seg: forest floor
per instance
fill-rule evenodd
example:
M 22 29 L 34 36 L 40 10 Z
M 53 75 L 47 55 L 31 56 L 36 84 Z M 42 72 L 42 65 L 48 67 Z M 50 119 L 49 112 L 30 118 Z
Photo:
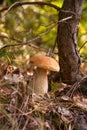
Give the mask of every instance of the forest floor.
M 0 130 L 87 130 L 87 77 L 83 78 L 80 82 L 76 83 L 72 86 L 61 83 L 54 83 L 54 87 L 58 85 L 58 89 L 54 90 L 52 90 L 43 96 L 41 95 L 32 94 L 31 84 L 29 83 L 33 80 L 32 79 L 31 73 L 27 70 L 26 71 L 22 71 L 14 66 L 10 66 L 6 67 L 6 65 L 2 65 L 0 71 Z

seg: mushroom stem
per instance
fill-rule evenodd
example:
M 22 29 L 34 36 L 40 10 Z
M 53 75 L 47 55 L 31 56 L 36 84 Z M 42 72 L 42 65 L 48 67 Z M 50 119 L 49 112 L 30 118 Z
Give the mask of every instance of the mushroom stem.
M 39 94 L 44 94 L 48 92 L 48 83 L 47 74 L 47 70 L 46 69 L 38 68 L 38 66 L 34 73 L 33 81 L 33 85 L 34 93 Z

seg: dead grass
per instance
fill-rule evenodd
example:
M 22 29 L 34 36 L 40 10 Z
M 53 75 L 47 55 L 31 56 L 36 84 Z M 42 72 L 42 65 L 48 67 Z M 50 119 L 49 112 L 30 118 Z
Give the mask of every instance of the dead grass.
M 84 105 L 84 101 L 82 101 L 82 98 L 75 94 L 73 98 L 69 98 L 65 93 L 67 91 L 63 90 L 63 93 L 58 91 L 54 92 L 50 92 L 49 94 L 45 94 L 44 96 L 32 94 L 31 91 L 30 83 L 26 81 L 25 77 L 21 77 L 18 73 L 14 79 L 14 74 L 9 75 L 4 75 L 8 77 L 6 77 L 1 79 L 0 82 L 0 130 L 73 130 L 75 125 L 78 123 L 77 121 L 79 113 L 83 113 L 84 111 L 84 115 L 87 114 L 87 98 Z M 68 89 L 65 89 L 68 91 L 69 87 Z M 85 105 L 86 103 L 86 107 Z

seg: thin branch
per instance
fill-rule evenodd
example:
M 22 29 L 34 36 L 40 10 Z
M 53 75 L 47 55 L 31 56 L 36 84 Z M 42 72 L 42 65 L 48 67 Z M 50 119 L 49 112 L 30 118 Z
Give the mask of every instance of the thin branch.
M 58 23 L 61 23 L 70 19 L 72 19 L 73 16 L 68 16 L 70 17 L 67 17 L 59 21 L 58 21 L 54 24 L 49 27 L 48 30 L 47 30 L 39 35 L 40 36 L 37 36 L 31 40 L 30 40 L 26 42 L 24 42 L 18 39 L 12 38 L 14 37 L 9 37 L 4 35 L 0 35 L 0 37 L 9 39 L 14 40 L 19 43 L 17 44 L 18 43 L 12 44 L 6 44 L 1 47 L 0 46 L 0 50 L 10 46 L 15 46 L 22 45 L 20 46 L 27 45 L 28 45 L 36 49 L 45 50 L 35 45 L 29 43 L 31 43 L 35 41 L 43 36 L 51 31 L 54 27 L 58 25 Z M 22 44 L 21 45 L 21 43 L 22 43 Z
M 83 47 L 84 47 L 87 42 L 87 41 L 85 41 L 78 51 L 79 53 Z
M 64 22 L 68 20 L 73 18 L 73 16 L 69 16 L 65 18 L 60 20 L 60 21 L 57 22 L 59 23 Z
M 18 39 L 11 37 L 6 36 L 4 35 L 0 35 L 1 38 L 4 38 L 13 40 L 19 43 L 17 44 L 18 43 L 14 44 L 6 44 L 1 47 L 0 50 L 10 46 L 15 46 L 22 45 L 20 46 L 26 45 L 30 45 L 28 46 L 32 47 L 36 49 L 39 49 L 44 51 L 45 49 L 39 47 L 31 43 L 37 40 L 43 36 L 51 31 L 54 27 L 58 25 L 58 23 L 61 23 L 70 19 L 72 19 L 73 16 L 68 16 L 70 17 L 67 17 L 61 20 L 56 22 L 56 23 L 51 25 L 46 31 L 42 33 L 38 36 L 37 36 L 34 38 L 26 42 L 24 42 Z M 21 45 L 21 43 L 22 43 L 22 44 Z
M 39 47 L 33 44 L 30 43 L 37 40 L 36 39 L 36 38 L 39 39 L 36 37 L 31 40 L 27 41 L 29 42 L 24 42 L 21 40 L 15 38 L 2 35 L 0 35 L 1 38 L 4 38 L 12 40 L 17 42 L 18 43 L 10 44 L 6 44 L 1 47 L 0 46 L 0 50 L 1 50 L 8 47 L 13 46 L 19 46 L 28 45 L 33 48 L 35 49 L 39 49 L 44 50 L 43 48 L 39 48 Z
M 19 6 L 26 5 L 34 5 L 45 6 L 46 5 L 51 7 L 57 10 L 60 10 L 61 8 L 53 4 L 47 2 L 43 2 L 39 1 L 40 2 L 16 2 L 9 7 L 4 8 L 0 10 L 0 12 L 7 11 L 5 10 L 9 11 L 13 8 L 15 8 Z
M 24 5 L 34 5 L 45 6 L 46 5 L 55 9 L 58 11 L 64 12 L 65 13 L 69 13 L 73 15 L 76 15 L 73 11 L 63 10 L 59 7 L 55 5 L 48 2 L 45 2 L 40 1 L 36 2 L 16 2 L 14 3 L 9 7 L 4 8 L 0 10 L 0 12 L 7 11 L 6 13 L 7 13 L 14 8 Z

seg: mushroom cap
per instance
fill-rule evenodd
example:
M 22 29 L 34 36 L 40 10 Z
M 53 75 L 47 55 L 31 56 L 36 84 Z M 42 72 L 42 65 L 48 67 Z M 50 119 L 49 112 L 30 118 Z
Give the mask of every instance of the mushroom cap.
M 36 55 L 30 58 L 30 63 L 40 68 L 42 68 L 48 70 L 55 71 L 59 71 L 59 66 L 56 60 L 50 57 L 42 55 Z

